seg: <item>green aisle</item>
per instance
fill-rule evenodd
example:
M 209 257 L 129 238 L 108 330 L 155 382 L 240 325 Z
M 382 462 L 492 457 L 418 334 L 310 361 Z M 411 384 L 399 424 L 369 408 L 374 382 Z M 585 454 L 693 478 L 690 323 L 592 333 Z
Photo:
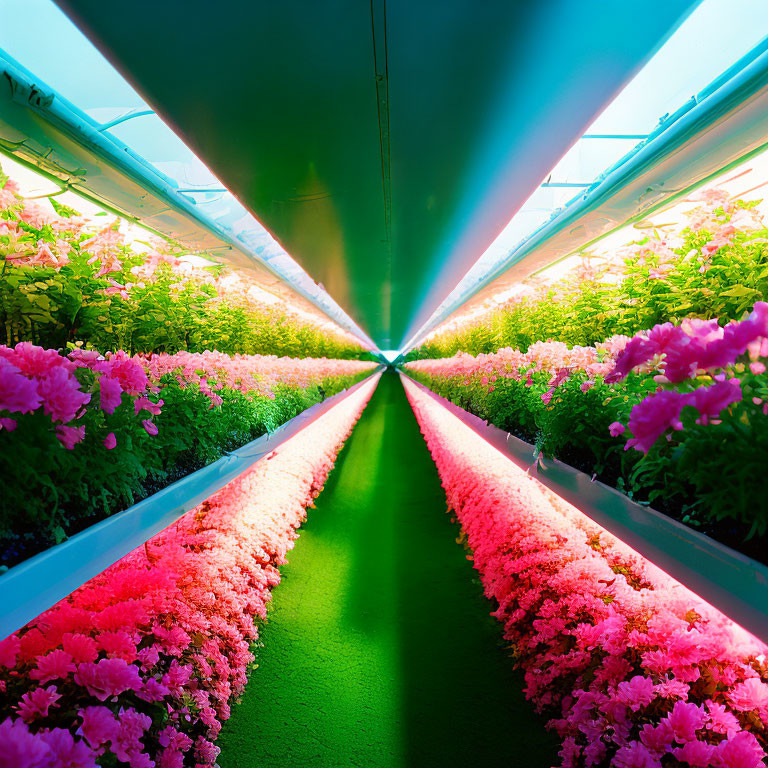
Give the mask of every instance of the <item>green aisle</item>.
M 347 444 L 283 571 L 283 581 L 276 589 L 257 662 L 241 704 L 236 705 L 219 738 L 221 768 L 324 768 L 328 766 L 494 766 L 542 768 L 555 764 L 556 744 L 522 696 L 522 681 L 500 643 L 500 629 L 461 546 L 456 543 L 458 528 L 450 523 L 439 478 L 397 376 L 387 372 Z

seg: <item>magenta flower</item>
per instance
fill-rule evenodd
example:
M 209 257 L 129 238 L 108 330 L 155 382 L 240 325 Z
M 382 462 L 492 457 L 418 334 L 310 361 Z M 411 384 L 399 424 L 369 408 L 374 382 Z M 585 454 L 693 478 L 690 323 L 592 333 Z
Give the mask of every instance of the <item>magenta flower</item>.
M 122 389 L 119 382 L 115 379 L 108 376 L 102 375 L 99 381 L 100 389 L 100 406 L 107 414 L 112 414 L 121 403 Z
M 636 675 L 627 682 L 623 682 L 619 683 L 617 691 L 618 699 L 629 707 L 633 712 L 649 704 L 655 699 L 654 684 L 651 678 L 641 675 Z
M 38 385 L 38 392 L 42 400 L 45 413 L 51 415 L 52 420 L 65 423 L 75 419 L 80 409 L 89 403 L 91 399 L 91 394 L 81 391 L 79 381 L 68 371 L 61 367 L 55 367 L 48 374 L 40 378 Z
M 60 425 L 56 427 L 56 435 L 59 440 L 66 449 L 73 450 L 75 445 L 83 440 L 85 435 L 85 426 L 75 427 Z
M 62 638 L 62 647 L 73 659 L 77 663 L 87 663 L 94 662 L 98 656 L 98 648 L 95 640 L 87 635 L 72 633 L 65 633 Z
M 103 706 L 90 706 L 79 712 L 82 724 L 78 730 L 78 734 L 82 735 L 93 749 L 97 749 L 107 742 L 116 738 L 119 727 L 117 720 L 109 709 Z
M 706 720 L 706 715 L 703 708 L 691 703 L 681 701 L 677 701 L 674 705 L 672 711 L 667 715 L 666 720 L 672 729 L 676 739 L 680 742 L 693 741 L 697 738 L 696 731 L 704 727 Z
M 149 435 L 153 436 L 158 434 L 158 430 L 157 426 L 153 423 L 151 419 L 146 419 L 142 421 L 143 427 Z
M 6 410 L 11 412 L 28 413 L 34 411 L 41 405 L 42 399 L 39 394 L 37 382 L 28 378 L 21 373 L 20 369 L 3 357 L 0 357 L 0 410 Z
M 625 432 L 625 426 L 620 422 L 614 422 L 609 425 L 609 432 L 612 437 L 619 436 Z
M 765 768 L 764 759 L 766 755 L 754 735 L 746 731 L 740 731 L 720 743 L 715 750 L 715 764 L 720 768 Z
M 736 685 L 727 695 L 728 700 L 733 708 L 740 711 L 749 711 L 754 710 L 768 715 L 768 686 L 757 678 L 751 678 Z
M 696 389 L 693 394 L 693 404 L 701 414 L 696 423 L 707 424 L 709 419 L 718 417 L 725 408 L 742 399 L 741 383 L 738 379 L 734 378 L 714 383 L 713 385 Z
M 607 374 L 605 378 L 606 383 L 614 383 L 623 379 L 636 367 L 647 362 L 653 358 L 657 351 L 657 344 L 642 336 L 634 336 L 617 356 L 615 365 L 612 371 Z
M 632 742 L 618 750 L 611 763 L 612 768 L 658 768 L 659 764 L 654 755 L 640 742 Z
M 96 663 L 85 663 L 78 666 L 74 679 L 76 683 L 86 688 L 90 694 L 102 701 L 128 690 L 138 690 L 142 686 L 137 667 L 129 664 L 124 659 L 116 658 L 102 659 Z
M 50 706 L 55 706 L 57 701 L 62 698 L 54 684 L 45 688 L 36 688 L 24 694 L 21 698 L 21 703 L 16 708 L 24 722 L 31 722 L 39 717 L 47 717 Z
M 13 432 L 17 427 L 17 422 L 15 419 L 3 417 L 4 418 L 0 418 L 0 431 L 5 430 L 8 432 Z
M 677 430 L 683 429 L 680 419 L 682 408 L 693 403 L 693 393 L 681 393 L 674 391 L 660 391 L 646 398 L 632 408 L 628 425 L 633 437 L 627 441 L 625 449 L 632 447 L 639 451 L 647 453 L 659 437 L 669 428 Z
M 3 766 L 10 768 L 41 768 L 51 765 L 51 749 L 38 735 L 30 733 L 28 726 L 20 719 L 13 720 L 9 717 L 0 724 L 0 745 L 2 745 L 2 754 Z
M 31 670 L 29 674 L 30 678 L 38 680 L 42 683 L 55 679 L 66 679 L 72 673 L 77 671 L 71 655 L 63 650 L 56 649 L 44 655 L 41 655 L 36 658 L 37 669 Z
M 114 432 L 108 433 L 103 442 L 104 445 L 107 450 L 113 450 L 116 446 L 116 438 Z
M 674 748 L 672 752 L 677 759 L 686 763 L 692 768 L 709 768 L 712 764 L 712 758 L 714 751 L 714 746 L 702 741 L 694 740 L 686 742 L 682 747 Z
M 47 744 L 54 758 L 50 765 L 60 766 L 68 768 L 97 768 L 95 755 L 84 742 L 74 739 L 71 733 L 67 730 L 58 728 L 48 731 L 39 732 L 39 738 Z

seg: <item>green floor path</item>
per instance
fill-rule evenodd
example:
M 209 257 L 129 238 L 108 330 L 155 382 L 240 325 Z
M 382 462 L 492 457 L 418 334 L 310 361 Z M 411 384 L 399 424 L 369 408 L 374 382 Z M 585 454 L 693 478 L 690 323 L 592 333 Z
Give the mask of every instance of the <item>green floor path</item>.
M 219 737 L 221 768 L 324 768 L 332 766 L 493 766 L 545 768 L 556 763 L 556 743 L 522 696 L 522 677 L 513 668 L 472 567 L 456 538 L 458 530 L 445 512 L 445 498 L 435 469 L 397 376 L 387 372 L 344 449 L 282 572 L 262 638 L 255 670 L 244 695 Z

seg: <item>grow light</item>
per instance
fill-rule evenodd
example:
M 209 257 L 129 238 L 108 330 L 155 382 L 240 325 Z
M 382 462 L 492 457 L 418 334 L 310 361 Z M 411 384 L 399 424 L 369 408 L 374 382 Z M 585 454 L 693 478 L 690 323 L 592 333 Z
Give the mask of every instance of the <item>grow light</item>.
M 87 117 L 80 129 L 85 135 L 95 131 L 125 147 L 128 154 L 159 174 L 174 190 L 194 206 L 196 217 L 214 233 L 223 232 L 244 252 L 262 263 L 319 308 L 321 312 L 359 339 L 366 348 L 376 348 L 371 340 L 340 307 L 282 248 L 262 226 L 158 116 L 51 0 L 25 0 L 11 3 L 14 11 L 4 14 L 0 35 L 0 60 L 20 68 L 19 61 L 34 74 L 35 84 L 70 102 Z M 314 322 L 327 325 L 327 321 L 313 315 Z
M 532 283 L 550 283 L 565 277 L 568 273 L 582 265 L 585 258 L 589 258 L 594 267 L 621 262 L 624 256 L 624 249 L 629 245 L 644 238 L 646 232 L 651 230 L 661 233 L 668 231 L 673 233 L 682 231 L 688 223 L 688 214 L 702 204 L 703 193 L 710 189 L 717 189 L 725 192 L 730 198 L 752 203 L 757 214 L 761 217 L 768 217 L 768 149 L 733 168 L 727 169 L 701 188 L 641 220 L 621 227 L 592 245 L 585 251 L 579 250 L 535 273 L 531 278 Z M 424 336 L 421 341 L 426 341 L 438 335 L 451 332 L 465 325 L 479 321 L 482 317 L 513 298 L 530 290 L 530 285 L 521 282 L 511 288 L 503 290 L 482 302 L 455 313 Z M 619 274 L 606 274 L 600 278 L 604 282 L 621 279 Z
M 555 218 L 563 207 L 583 197 L 586 190 L 599 181 L 608 171 L 620 166 L 619 161 L 631 159 L 633 150 L 658 129 L 665 127 L 697 101 L 689 96 L 699 93 L 701 98 L 709 94 L 721 73 L 736 74 L 740 57 L 747 51 L 758 53 L 768 47 L 768 41 L 764 37 L 768 22 L 768 7 L 760 0 L 704 0 L 657 53 L 593 123 L 581 138 L 552 170 L 496 239 L 444 301 L 410 338 L 404 348 L 409 350 L 421 342 L 430 331 L 499 274 L 512 252 L 519 250 L 523 243 L 549 221 Z M 707 56 L 692 56 L 691 51 L 707 51 Z M 745 66 L 751 60 L 745 56 Z

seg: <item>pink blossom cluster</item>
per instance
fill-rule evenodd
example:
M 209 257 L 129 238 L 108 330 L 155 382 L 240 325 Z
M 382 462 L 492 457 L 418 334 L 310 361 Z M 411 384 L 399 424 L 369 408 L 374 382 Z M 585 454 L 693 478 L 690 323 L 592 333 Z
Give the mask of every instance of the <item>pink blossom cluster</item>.
M 244 689 L 247 668 L 254 658 L 249 645 L 257 639 L 256 618 L 264 619 L 271 590 L 280 580 L 279 569 L 294 543 L 308 507 L 320 491 L 340 449 L 376 387 L 375 377 L 199 506 L 0 644 L 0 764 L 5 768 L 92 768 L 103 759 L 111 764 L 116 759 L 133 768 L 173 768 L 214 766 L 219 749 L 213 744 L 233 701 Z
M 481 354 L 474 356 L 461 352 L 449 358 L 424 359 L 406 363 L 405 368 L 428 375 L 455 378 L 457 382 L 466 386 L 471 380 L 479 378 L 481 383 L 493 391 L 493 383 L 501 378 L 525 379 L 528 386 L 532 384 L 531 376 L 539 371 L 552 374 L 549 397 L 556 387 L 561 385 L 573 371 L 585 371 L 592 382 L 596 376 L 603 376 L 613 369 L 616 357 L 629 341 L 629 337 L 617 335 L 593 347 L 576 346 L 569 348 L 565 343 L 553 341 L 540 341 L 531 345 L 526 353 L 510 347 L 503 348 L 494 353 Z
M 751 314 L 745 319 L 720 326 L 717 320 L 704 321 L 696 319 L 686 320 L 678 326 L 668 323 L 661 324 L 632 338 L 616 358 L 615 365 L 605 378 L 608 383 L 621 381 L 632 371 L 651 373 L 660 385 L 685 385 L 671 389 L 660 389 L 633 407 L 628 426 L 633 436 L 625 445 L 646 453 L 660 437 L 670 429 L 682 430 L 681 413 L 686 405 L 695 408 L 699 415 L 695 423 L 704 424 L 716 421 L 727 407 L 742 400 L 741 381 L 737 378 L 734 366 L 742 355 L 748 354 L 750 371 L 755 374 L 765 373 L 766 367 L 761 358 L 768 357 L 768 304 L 757 301 Z M 689 387 L 700 381 L 706 382 L 704 386 Z M 768 405 L 764 405 L 763 412 L 768 415 Z
M 151 248 L 145 253 L 139 253 L 130 246 L 120 228 L 121 220 L 114 217 L 105 227 L 101 217 L 59 216 L 47 205 L 20 197 L 18 184 L 12 179 L 6 178 L 4 186 L 0 187 L 0 212 L 6 214 L 0 220 L 0 236 L 9 237 L 8 246 L 2 245 L 2 253 L 7 262 L 19 266 L 60 269 L 70 263 L 70 255 L 74 247 L 88 256 L 87 264 L 97 266 L 96 278 L 106 278 L 108 284 L 101 292 L 107 296 L 119 295 L 123 300 L 129 300 L 132 288 L 141 288 L 154 279 L 159 268 L 166 267 L 176 279 L 173 288 L 177 293 L 193 281 L 198 285 L 210 286 L 213 290 L 212 303 L 226 302 L 268 312 L 272 307 L 302 325 L 309 325 L 348 344 L 360 348 L 360 340 L 352 333 L 336 325 L 296 309 L 266 291 L 245 271 L 218 268 L 214 271 L 209 269 L 214 263 L 192 263 L 184 258 L 185 254 L 173 253 L 167 243 L 148 232 L 142 238 Z M 55 236 L 55 241 L 33 240 L 20 223 L 38 229 L 48 226 Z M 125 269 L 126 258 L 134 262 L 140 256 L 141 262 L 129 268 L 121 281 L 114 278 Z
M 11 431 L 16 429 L 18 415 L 41 411 L 49 417 L 58 439 L 66 448 L 71 449 L 85 437 L 85 426 L 82 421 L 88 407 L 96 407 L 110 415 L 121 405 L 123 393 L 132 399 L 137 416 L 144 411 L 158 415 L 163 400 L 151 401 L 147 395 L 158 390 L 152 387 L 141 364 L 123 352 L 109 353 L 104 357 L 95 352 L 76 349 L 65 355 L 56 350 L 46 349 L 28 342 L 20 342 L 14 347 L 0 346 L 0 429 Z M 90 370 L 94 375 L 92 383 L 83 382 L 75 375 L 78 368 Z M 150 419 L 144 419 L 143 423 L 148 433 L 156 435 L 157 429 Z M 115 444 L 114 433 L 109 433 L 105 439 L 106 448 L 112 448 Z M 97 391 L 99 399 L 97 407 L 93 397 Z
M 275 398 L 273 388 L 279 384 L 304 388 L 320 384 L 324 379 L 342 376 L 351 376 L 373 370 L 377 364 L 373 362 L 319 358 L 294 358 L 259 355 L 228 355 L 213 351 L 193 353 L 183 351 L 170 355 L 163 353 L 137 357 L 152 380 L 158 383 L 163 376 L 173 375 L 182 387 L 194 383 L 211 401 L 211 407 L 223 402 L 217 392 L 223 388 L 239 391 L 244 394 Z
M 265 356 L 226 355 L 218 352 L 139 355 L 131 357 L 122 351 L 101 355 L 95 351 L 75 349 L 65 355 L 27 342 L 20 342 L 13 348 L 0 345 L 0 429 L 15 431 L 18 416 L 40 410 L 49 416 L 59 441 L 69 450 L 84 439 L 86 426 L 81 422 L 88 407 L 99 408 L 107 414 L 113 414 L 126 394 L 148 435 L 157 435 L 158 429 L 151 417 L 161 414 L 163 401 L 155 397 L 161 390 L 161 377 L 172 374 L 183 387 L 194 385 L 210 399 L 212 408 L 224 402 L 218 392 L 225 388 L 246 394 L 274 398 L 273 386 L 280 384 L 304 388 L 322 383 L 325 378 L 362 373 L 377 367 L 373 362 L 311 358 L 300 359 Z M 81 381 L 75 373 L 79 367 L 94 373 L 93 382 Z M 105 448 L 112 449 L 116 444 L 115 434 L 110 431 L 104 439 Z
M 526 693 L 562 740 L 562 767 L 660 768 L 677 764 L 694 768 L 762 768 L 768 744 L 768 647 L 534 480 L 409 380 L 405 388 L 439 471 L 449 507 L 462 525 L 487 597 L 499 605 L 495 613 L 525 672 Z

